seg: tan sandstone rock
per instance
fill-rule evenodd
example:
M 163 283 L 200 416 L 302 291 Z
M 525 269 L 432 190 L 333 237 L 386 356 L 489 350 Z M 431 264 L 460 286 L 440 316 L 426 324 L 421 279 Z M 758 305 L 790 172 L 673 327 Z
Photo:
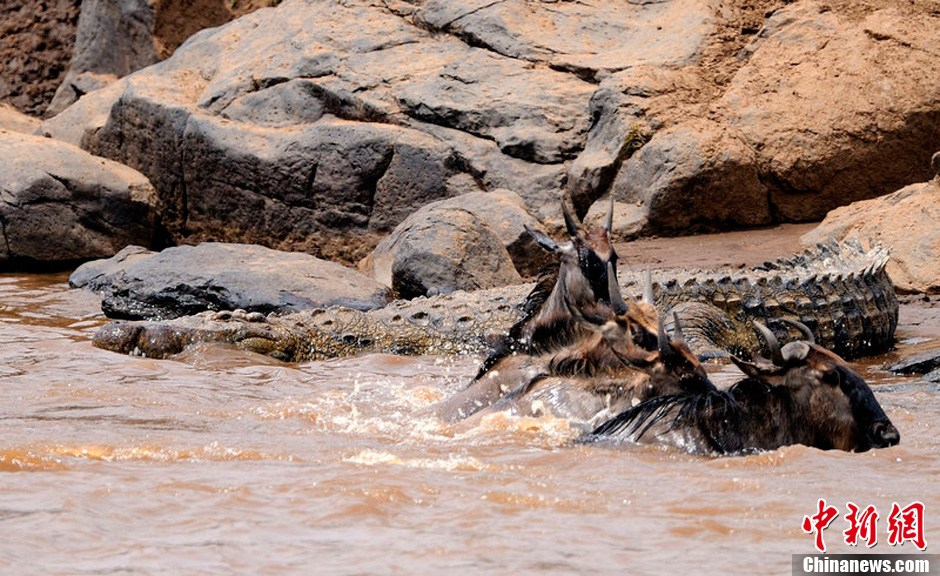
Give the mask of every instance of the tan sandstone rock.
M 802 242 L 807 245 L 833 237 L 839 239 L 855 235 L 863 242 L 884 244 L 892 249 L 891 258 L 887 270 L 899 291 L 935 294 L 940 292 L 940 225 L 940 151 L 933 158 L 933 164 L 937 174 L 932 181 L 907 186 L 889 195 L 855 203 L 832 211 L 818 227 L 802 237 Z

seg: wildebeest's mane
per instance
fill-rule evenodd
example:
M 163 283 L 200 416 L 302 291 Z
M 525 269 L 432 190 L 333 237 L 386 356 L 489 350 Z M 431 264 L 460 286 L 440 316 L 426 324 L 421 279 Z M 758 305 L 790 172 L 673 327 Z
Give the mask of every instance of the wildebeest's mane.
M 526 298 L 522 306 L 522 317 L 510 328 L 509 335 L 518 337 L 521 336 L 522 327 L 531 319 L 546 302 L 558 280 L 560 269 L 557 263 L 552 263 L 544 267 L 539 271 L 535 285 Z
M 524 339 L 524 329 L 545 303 L 558 280 L 559 268 L 557 264 L 553 263 L 543 267 L 540 271 L 535 285 L 526 298 L 521 308 L 522 313 L 520 319 L 510 327 L 509 331 L 494 344 L 491 352 L 483 361 L 474 379 L 478 379 L 501 360 L 519 349 Z
M 660 423 L 668 424 L 659 434 L 667 434 L 674 431 L 695 430 L 698 441 L 686 447 L 690 452 L 700 452 L 722 454 L 743 453 L 745 431 L 741 427 L 743 409 L 735 397 L 734 388 L 747 382 L 743 381 L 728 390 L 714 390 L 699 394 L 676 394 L 658 397 L 643 402 L 619 414 L 596 428 L 591 435 L 594 440 L 610 438 L 638 441 Z

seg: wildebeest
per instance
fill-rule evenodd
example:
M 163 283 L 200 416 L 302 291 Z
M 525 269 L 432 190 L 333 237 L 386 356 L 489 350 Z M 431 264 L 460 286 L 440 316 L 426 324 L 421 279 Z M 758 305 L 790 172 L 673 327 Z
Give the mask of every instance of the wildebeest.
M 540 246 L 556 255 L 558 264 L 540 274 L 536 285 L 523 303 L 523 314 L 520 320 L 510 328 L 507 338 L 483 364 L 481 374 L 503 356 L 512 352 L 535 354 L 566 346 L 578 338 L 585 319 L 598 325 L 606 321 L 609 309 L 608 268 L 616 275 L 617 256 L 610 239 L 613 212 L 612 206 L 604 225 L 586 230 L 562 203 L 562 210 L 569 238 L 568 242 L 558 243 L 543 234 L 527 228 L 528 232 Z
M 568 210 L 563 202 L 561 207 L 569 238 L 567 242 L 559 243 L 536 231 L 525 228 L 540 246 L 556 255 L 558 265 L 542 272 L 535 286 L 524 302 L 522 316 L 482 362 L 476 376 L 466 389 L 444 402 L 437 412 L 449 420 L 460 419 L 496 401 L 523 384 L 544 376 L 551 353 L 591 337 L 599 327 L 612 319 L 608 270 L 616 278 L 617 255 L 610 241 L 613 205 L 604 224 L 587 231 Z
M 867 383 L 837 355 L 815 344 L 809 329 L 795 322 L 806 338 L 780 346 L 773 333 L 763 325 L 754 323 L 770 350 L 771 360 L 756 357 L 751 361 L 732 358 L 747 377 L 725 390 L 711 389 L 696 393 L 685 393 L 654 398 L 627 410 L 598 427 L 593 434 L 594 438 L 607 438 L 674 445 L 695 453 L 733 454 L 772 449 L 791 444 L 801 444 L 822 449 L 839 449 L 847 451 L 863 451 L 895 445 L 901 440 L 899 433 L 884 412 Z
M 579 335 L 566 345 L 539 353 L 505 355 L 494 363 L 465 389 L 441 404 L 437 412 L 444 420 L 461 420 L 473 414 L 509 410 L 519 415 L 539 415 L 548 413 L 565 418 L 588 430 L 637 402 L 657 395 L 701 390 L 708 386 L 706 373 L 678 331 L 671 339 L 663 333 L 652 304 L 646 301 L 625 301 L 620 293 L 612 263 L 607 262 L 609 306 L 595 301 L 588 307 L 590 313 L 585 315 L 580 307 L 569 307 L 566 313 L 572 317 L 571 335 Z M 573 265 L 574 259 L 565 260 L 563 255 L 559 279 L 560 297 L 564 302 L 565 267 Z M 637 342 L 649 341 L 651 333 L 656 344 L 651 350 Z

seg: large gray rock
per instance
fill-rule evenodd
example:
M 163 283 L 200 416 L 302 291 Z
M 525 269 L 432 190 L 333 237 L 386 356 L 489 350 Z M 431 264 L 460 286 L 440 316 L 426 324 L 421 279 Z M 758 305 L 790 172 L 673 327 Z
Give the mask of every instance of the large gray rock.
M 111 256 L 128 244 L 150 245 L 155 236 L 156 194 L 147 179 L 137 171 L 109 160 L 93 156 L 74 146 L 45 138 L 0 130 L 0 264 L 69 262 Z
M 85 94 L 105 87 L 119 78 L 166 58 L 192 34 L 205 28 L 217 26 L 262 7 L 276 4 L 279 0 L 251 0 L 244 2 L 225 0 L 188 0 L 184 2 L 169 2 L 157 0 L 82 0 L 76 35 L 74 50 L 66 72 L 46 112 L 46 116 L 58 114 Z
M 715 15 L 713 5 L 696 0 L 596 2 L 591 3 L 569 2 L 534 3 L 523 0 L 476 0 L 457 2 L 446 0 L 431 0 L 420 3 L 412 17 L 435 29 L 441 29 L 465 39 L 468 43 L 512 58 L 548 64 L 551 68 L 567 70 L 593 81 L 611 72 L 639 65 L 678 67 L 693 63 L 712 28 L 710 21 Z
M 443 201 L 426 206 L 402 222 L 391 235 L 384 239 L 360 267 L 373 275 L 377 281 L 392 287 L 398 297 L 407 299 L 426 295 L 489 288 L 521 283 L 522 279 L 513 264 L 501 238 L 491 226 L 458 202 Z
M 276 9 L 258 11 L 222 27 L 197 34 L 166 61 L 129 76 L 108 89 L 89 94 L 43 127 L 44 131 L 139 169 L 152 179 L 166 208 L 165 221 L 175 242 L 218 240 L 253 242 L 350 260 L 359 258 L 409 214 L 430 201 L 472 191 L 516 190 L 536 217 L 560 222 L 558 199 L 562 185 L 581 186 L 588 197 L 598 197 L 605 183 L 592 172 L 568 171 L 582 152 L 595 120 L 590 105 L 598 77 L 642 63 L 652 66 L 680 66 L 693 62 L 712 31 L 716 10 L 708 0 L 687 0 L 665 3 L 602 1 L 592 8 L 578 3 L 397 2 L 289 0 Z
M 524 277 L 534 276 L 545 266 L 553 262 L 555 256 L 538 246 L 526 228 L 546 233 L 540 222 L 527 212 L 524 202 L 517 194 L 507 190 L 499 190 L 490 193 L 472 192 L 451 198 L 430 203 L 415 213 L 412 220 L 425 218 L 424 214 L 433 209 L 437 218 L 447 213 L 441 209 L 455 208 L 469 212 L 483 224 L 499 239 L 519 274 Z M 372 276 L 379 282 L 388 286 L 392 286 L 392 269 L 398 254 L 399 243 L 397 239 L 406 227 L 403 223 L 368 256 L 358 265 L 361 271 Z M 511 274 L 505 279 L 514 283 L 515 279 Z
M 154 41 L 155 9 L 153 0 L 82 0 L 73 55 L 68 69 L 47 110 L 47 114 L 55 115 L 86 93 L 102 87 L 117 78 L 157 62 L 158 58 Z
M 168 319 L 210 310 L 242 310 L 261 313 L 287 313 L 336 305 L 362 310 L 381 307 L 389 301 L 389 290 L 354 270 L 301 253 L 281 252 L 254 245 L 214 243 L 204 243 L 199 245 L 174 247 L 155 253 L 131 246 L 111 258 L 87 263 L 79 267 L 70 277 L 70 286 L 91 290 L 102 295 L 102 308 L 109 317 L 132 319 Z

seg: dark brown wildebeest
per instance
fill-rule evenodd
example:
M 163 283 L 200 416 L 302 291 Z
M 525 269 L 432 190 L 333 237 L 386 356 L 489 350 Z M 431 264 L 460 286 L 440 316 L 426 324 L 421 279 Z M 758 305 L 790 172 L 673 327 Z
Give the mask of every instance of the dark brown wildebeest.
M 499 364 L 501 370 L 514 365 L 514 371 L 536 369 L 537 363 L 530 358 L 561 349 L 587 336 L 610 318 L 608 270 L 612 270 L 615 278 L 617 256 L 610 241 L 610 231 L 612 224 L 613 204 L 604 225 L 591 230 L 585 230 L 563 203 L 562 210 L 570 240 L 560 244 L 533 229 L 525 228 L 541 247 L 554 253 L 558 260 L 558 265 L 542 272 L 535 286 L 524 302 L 522 316 L 510 329 L 505 337 L 495 344 L 493 352 L 485 358 L 474 379 L 461 396 L 472 396 L 485 376 L 493 378 L 492 370 Z M 479 394 L 479 398 L 497 398 L 506 392 L 499 392 L 508 385 L 492 383 L 489 393 Z M 519 355 L 530 357 L 528 361 L 513 358 Z
M 815 344 L 809 330 L 798 323 L 792 323 L 803 331 L 806 340 L 788 343 L 781 348 L 773 334 L 763 325 L 755 324 L 766 341 L 771 354 L 771 360 L 755 357 L 752 362 L 732 358 L 747 377 L 725 390 L 712 389 L 707 391 L 658 397 L 627 410 L 597 428 L 592 435 L 597 439 L 612 438 L 637 442 L 670 444 L 695 453 L 734 454 L 773 449 L 786 445 L 801 444 L 822 449 L 859 451 L 896 445 L 900 439 L 899 433 L 885 414 L 867 383 L 837 355 Z
M 522 316 L 510 329 L 506 337 L 496 345 L 494 352 L 484 360 L 478 375 L 482 374 L 503 357 L 513 353 L 536 354 L 559 348 L 569 344 L 581 336 L 581 320 L 586 319 L 598 325 L 606 321 L 609 301 L 607 269 L 609 264 L 616 275 L 617 255 L 610 240 L 613 206 L 603 225 L 589 230 L 585 229 L 569 211 L 563 203 L 561 207 L 570 240 L 561 244 L 534 230 L 525 228 L 541 247 L 555 254 L 559 264 L 543 271 L 522 306 Z
M 658 395 L 702 390 L 711 386 L 703 369 L 678 332 L 670 339 L 662 332 L 653 307 L 649 302 L 626 302 L 620 293 L 612 263 L 607 263 L 610 307 L 596 302 L 590 308 L 591 318 L 587 318 L 579 308 L 569 308 L 573 323 L 572 334 L 578 334 L 577 339 L 562 347 L 536 354 L 508 354 L 499 359 L 465 389 L 439 405 L 436 414 L 448 421 L 462 420 L 472 415 L 507 410 L 519 415 L 549 414 L 567 419 L 588 431 L 598 424 L 638 402 Z M 658 346 L 651 350 L 636 343 L 637 339 L 648 340 L 651 331 Z M 564 268 L 573 264 L 573 258 L 563 262 L 558 284 L 564 289 L 566 276 Z M 602 312 L 606 319 L 598 324 Z

